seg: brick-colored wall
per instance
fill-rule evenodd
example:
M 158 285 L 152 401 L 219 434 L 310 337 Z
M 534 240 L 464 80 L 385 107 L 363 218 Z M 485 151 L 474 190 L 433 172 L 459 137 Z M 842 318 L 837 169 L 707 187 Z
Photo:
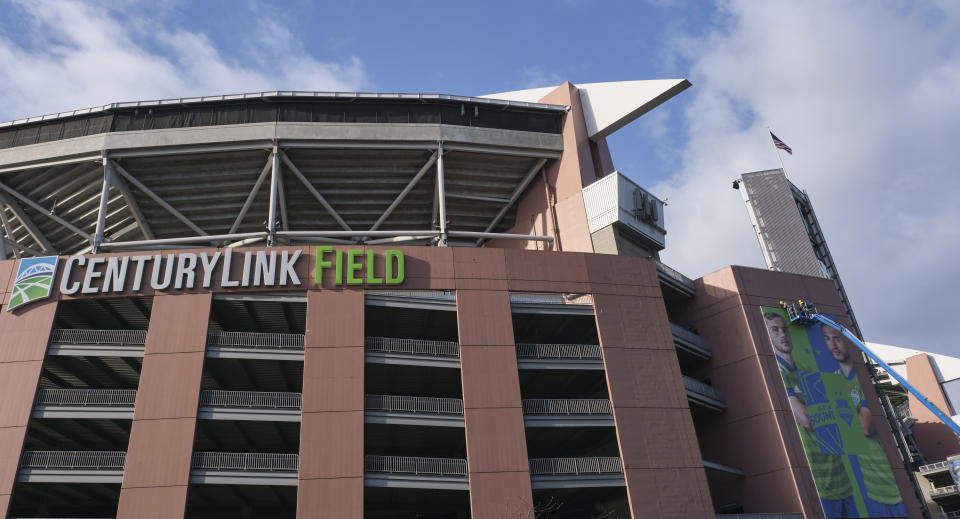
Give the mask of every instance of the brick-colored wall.
M 844 316 L 845 312 L 831 280 L 736 266 L 722 269 L 697 280 L 697 296 L 682 319 L 684 324 L 694 324 L 712 346 L 713 356 L 708 368 L 711 383 L 725 394 L 727 405 L 725 412 L 713 420 L 704 420 L 698 432 L 705 459 L 743 469 L 745 477 L 728 480 L 717 486 L 713 497 L 716 503 L 739 501 L 748 513 L 777 512 L 801 512 L 808 518 L 824 517 L 763 320 L 761 306 L 777 307 L 780 300 L 793 301 L 800 299 L 814 303 L 822 313 Z M 861 355 L 853 355 L 856 372 L 870 406 L 875 424 L 911 517 L 922 517 L 919 503 L 898 453 Z
M 137 395 L 117 513 L 117 519 L 181 519 L 185 513 L 198 404 L 211 303 L 211 293 L 179 295 L 159 295 L 154 298 Z

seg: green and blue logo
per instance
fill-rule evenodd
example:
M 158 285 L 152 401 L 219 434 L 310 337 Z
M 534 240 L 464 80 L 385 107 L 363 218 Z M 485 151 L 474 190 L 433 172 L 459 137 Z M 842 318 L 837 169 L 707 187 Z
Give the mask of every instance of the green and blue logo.
M 26 258 L 21 259 L 11 294 L 7 309 L 9 311 L 28 303 L 49 297 L 52 293 L 58 258 L 57 256 Z

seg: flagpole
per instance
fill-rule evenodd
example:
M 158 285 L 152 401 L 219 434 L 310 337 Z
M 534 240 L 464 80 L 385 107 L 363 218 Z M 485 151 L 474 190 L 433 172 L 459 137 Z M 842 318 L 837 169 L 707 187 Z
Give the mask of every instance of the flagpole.
M 782 159 L 779 148 L 775 146 L 775 150 L 779 161 L 781 165 L 781 169 L 786 177 L 786 172 Z M 767 126 L 768 132 L 772 137 L 772 130 L 771 130 L 769 126 Z

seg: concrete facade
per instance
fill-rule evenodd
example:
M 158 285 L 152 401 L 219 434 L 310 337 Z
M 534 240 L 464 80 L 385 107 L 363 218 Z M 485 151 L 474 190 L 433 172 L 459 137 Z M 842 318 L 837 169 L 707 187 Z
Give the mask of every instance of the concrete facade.
M 828 280 L 735 267 L 724 269 L 697 281 L 698 295 L 683 318 L 713 344 L 714 357 L 709 366 L 711 382 L 728 396 L 728 411 L 694 427 L 653 260 L 618 256 L 514 250 L 406 248 L 409 280 L 397 289 L 455 290 L 459 335 L 472 517 L 507 517 L 533 509 L 511 320 L 509 293 L 564 291 L 592 296 L 629 504 L 634 517 L 712 517 L 715 505 L 734 498 L 751 512 L 801 512 L 807 517 L 822 517 L 816 492 L 785 400 L 758 306 L 772 305 L 785 296 L 814 301 L 822 310 L 841 313 L 837 297 Z M 307 311 L 301 424 L 298 517 L 362 517 L 364 485 L 363 455 L 364 423 L 364 290 L 314 286 L 305 271 Z M 157 292 L 154 299 L 117 517 L 183 517 L 209 311 L 213 290 L 195 290 L 191 293 Z M 3 426 L 8 452 L 0 459 L 3 505 L 8 503 L 39 372 L 58 301 L 70 299 L 55 293 L 51 300 L 1 314 L 5 357 Z M 744 476 L 709 488 L 702 458 L 743 469 Z M 884 442 L 905 498 L 914 497 L 891 440 Z M 869 398 L 876 399 L 861 362 L 856 369 Z M 909 503 L 912 518 L 920 515 L 915 501 Z M 887 427 L 876 410 L 877 429 Z M 12 261 L 0 263 L 2 270 L 11 271 Z M 309 256 L 300 265 L 313 265 Z
M 87 184 L 73 198 L 90 200 L 101 191 L 103 154 L 144 182 L 133 195 L 105 201 L 105 225 L 132 240 L 111 245 L 141 254 L 218 253 L 303 252 L 295 269 L 301 285 L 152 289 L 149 268 L 142 288 L 98 294 L 60 294 L 0 315 L 0 517 L 43 516 L 59 511 L 48 500 L 118 518 L 244 517 L 352 518 L 421 517 L 461 519 L 703 518 L 725 513 L 781 514 L 783 519 L 824 517 L 759 308 L 794 299 L 813 301 L 824 313 L 844 314 L 834 285 L 823 279 L 730 266 L 693 282 L 657 261 L 659 249 L 625 241 L 613 224 L 590 235 L 582 189 L 615 171 L 607 142 L 585 122 L 593 109 L 573 83 L 541 92 L 560 133 L 488 127 L 497 117 L 466 98 L 447 108 L 454 125 L 380 121 L 375 100 L 366 105 L 376 122 L 277 122 L 113 132 L 0 149 L 0 182 L 34 190 L 34 174 L 56 188 L 61 174 L 83 174 Z M 62 250 L 95 260 L 119 254 L 85 254 L 98 215 L 88 207 L 58 207 L 58 214 L 25 213 L 0 199 L 20 221 L 15 235 L 24 252 Z M 405 279 L 398 285 L 337 283 L 330 267 L 315 284 L 316 240 L 375 255 L 371 278 L 384 278 L 386 249 L 405 254 Z M 136 392 L 127 419 L 86 410 L 55 424 L 35 412 L 43 394 L 91 390 Z M 432 153 L 446 148 L 450 180 L 450 231 L 500 230 L 499 237 L 465 235 L 452 246 L 371 246 L 366 242 L 447 245 L 433 193 L 441 184 L 414 186 Z M 869 406 L 911 518 L 922 515 L 877 404 Z M 194 245 L 237 243 L 236 248 L 141 251 L 150 229 Z M 432 400 L 454 408 L 430 413 L 371 408 L 377 397 Z M 52 341 L 73 331 L 142 337 L 125 343 Z M 63 462 L 67 452 L 92 451 L 125 457 L 121 465 Z M 535 405 L 600 405 L 597 413 L 558 411 L 532 425 Z M 0 303 L 7 305 L 18 262 L 0 261 Z M 232 419 L 212 420 L 210 393 L 230 393 Z M 65 273 L 63 255 L 58 274 L 97 289 L 108 276 L 86 277 L 80 265 Z M 387 236 L 348 235 L 386 216 L 395 207 Z M 218 201 L 208 199 L 207 167 L 222 172 Z M 218 263 L 211 278 L 237 280 L 246 274 L 241 260 L 226 273 Z M 870 403 L 878 400 L 861 361 L 855 369 Z M 306 172 L 296 180 L 279 159 L 281 152 Z M 365 169 L 331 180 L 339 164 L 348 169 L 366 160 Z M 279 212 L 277 230 L 254 222 Z M 655 99 L 656 105 L 689 84 L 684 81 Z M 271 405 L 235 403 L 246 397 L 270 399 Z M 372 348 L 371 338 L 409 349 Z M 242 334 L 237 343 L 216 343 L 230 333 Z M 280 235 L 289 227 L 315 234 Z M 379 452 L 390 442 L 405 452 Z M 701 343 L 692 355 L 680 343 Z M 272 167 L 276 190 L 265 187 Z M 248 234 L 216 235 L 232 227 Z M 388 321 L 394 335 L 379 334 Z

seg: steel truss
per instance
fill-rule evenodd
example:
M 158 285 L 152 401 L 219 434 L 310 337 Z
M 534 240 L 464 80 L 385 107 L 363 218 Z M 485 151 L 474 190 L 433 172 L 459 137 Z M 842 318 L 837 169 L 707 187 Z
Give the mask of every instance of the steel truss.
M 554 236 L 498 233 L 493 231 L 516 203 L 528 185 L 550 160 L 559 158 L 559 152 L 456 144 L 447 145 L 443 141 L 419 143 L 316 143 L 299 141 L 281 142 L 218 146 L 176 147 L 163 149 L 104 151 L 99 157 L 89 156 L 0 169 L 0 173 L 11 172 L 75 163 L 94 163 L 102 169 L 102 179 L 94 233 L 89 233 L 32 198 L 0 181 L 0 258 L 61 253 L 24 210 L 21 203 L 72 232 L 75 237 L 90 245 L 73 253 L 130 250 L 147 250 L 179 247 L 240 246 L 264 242 L 270 246 L 280 243 L 384 244 L 410 242 L 419 242 L 443 247 L 448 245 L 451 238 L 475 240 L 474 246 L 481 246 L 490 239 L 502 239 L 553 242 Z M 238 150 L 265 150 L 269 156 L 253 184 L 228 233 L 211 235 L 180 211 L 170 202 L 139 180 L 119 163 L 119 159 Z M 397 195 L 368 230 L 353 229 L 323 194 L 302 172 L 286 150 L 311 149 L 377 149 L 422 150 L 432 152 L 428 159 Z M 445 151 L 528 157 L 536 159 L 508 198 L 465 193 L 447 194 L 444 165 Z M 319 205 L 343 230 L 334 231 L 290 231 L 283 175 L 284 170 L 296 178 Z M 380 230 L 400 204 L 432 170 L 436 174 L 433 207 L 433 224 L 431 229 Z M 447 198 L 501 204 L 500 210 L 482 232 L 448 229 Z M 192 231 L 195 235 L 175 238 L 157 238 L 135 197 L 131 187 L 146 196 Z M 268 217 L 263 232 L 237 232 L 261 190 L 269 179 Z M 112 189 L 124 202 L 133 222 L 108 234 L 106 228 Z M 33 248 L 14 239 L 15 228 L 6 210 L 37 245 Z M 121 242 L 118 238 L 137 231 L 146 239 Z

